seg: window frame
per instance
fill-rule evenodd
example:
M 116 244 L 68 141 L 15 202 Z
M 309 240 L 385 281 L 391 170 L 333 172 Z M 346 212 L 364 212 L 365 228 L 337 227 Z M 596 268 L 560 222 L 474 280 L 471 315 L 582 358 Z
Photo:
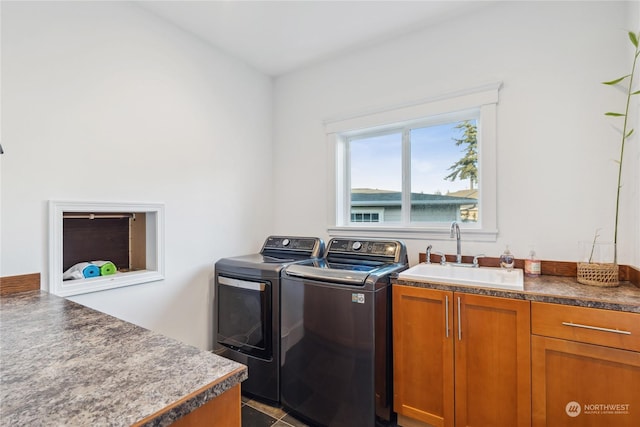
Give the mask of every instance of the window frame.
M 460 227 L 465 230 L 465 235 L 469 241 L 496 241 L 497 235 L 497 106 L 502 82 L 498 82 L 458 92 L 446 94 L 417 102 L 346 117 L 324 121 L 325 131 L 328 147 L 328 234 L 332 237 L 389 237 L 411 239 L 440 239 L 449 238 L 449 224 L 433 223 L 410 223 L 410 212 L 403 212 L 403 222 L 396 224 L 362 225 L 350 223 L 350 207 L 349 156 L 347 150 L 347 139 L 363 135 L 445 122 L 477 111 L 479 148 L 479 196 L 478 201 L 482 211 L 478 223 L 460 223 Z M 410 183 L 402 181 L 403 198 L 410 199 Z M 403 153 L 403 168 L 411 167 L 410 153 Z M 409 150 L 409 144 L 403 144 L 403 150 Z

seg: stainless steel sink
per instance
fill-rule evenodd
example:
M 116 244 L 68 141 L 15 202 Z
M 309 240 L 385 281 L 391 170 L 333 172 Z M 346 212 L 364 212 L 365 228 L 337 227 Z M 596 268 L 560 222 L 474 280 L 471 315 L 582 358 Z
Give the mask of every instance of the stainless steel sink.
M 399 274 L 399 279 L 412 281 L 441 283 L 450 284 L 458 284 L 477 287 L 516 290 L 522 291 L 524 289 L 523 270 L 519 269 L 505 270 L 507 269 L 488 267 L 467 267 L 461 266 L 421 263 L 404 271 Z

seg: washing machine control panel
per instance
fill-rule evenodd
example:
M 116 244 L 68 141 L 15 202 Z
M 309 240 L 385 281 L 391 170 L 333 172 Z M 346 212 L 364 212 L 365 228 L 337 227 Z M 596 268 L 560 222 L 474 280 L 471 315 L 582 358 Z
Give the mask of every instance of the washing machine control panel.
M 330 243 L 328 252 L 331 254 L 357 254 L 381 257 L 395 258 L 402 247 L 397 241 L 367 240 L 333 239 Z

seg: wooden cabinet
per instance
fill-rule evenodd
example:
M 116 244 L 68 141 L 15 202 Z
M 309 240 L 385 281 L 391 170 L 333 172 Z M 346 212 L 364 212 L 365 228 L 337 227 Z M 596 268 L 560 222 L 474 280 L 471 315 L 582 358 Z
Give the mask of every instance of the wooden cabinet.
M 640 426 L 640 314 L 532 302 L 532 388 L 533 426 L 576 426 L 581 427 L 594 426 Z
M 394 410 L 399 414 L 399 423 L 402 416 L 436 426 L 453 426 L 454 396 L 453 293 L 435 290 L 393 285 L 393 311 Z
M 200 406 L 170 424 L 171 427 L 206 427 L 210 426 L 233 427 L 241 427 L 241 397 L 240 384 L 238 384 Z M 133 424 L 131 427 L 139 427 L 158 424 L 158 417 L 175 409 L 176 405 L 180 404 L 194 396 L 197 392 L 188 396 L 172 405 L 166 407 L 156 413 Z
M 455 377 L 456 401 L 455 426 L 531 426 L 531 376 L 530 353 L 530 305 L 528 301 L 455 293 L 454 297 L 459 306 L 457 307 L 455 343 Z
M 236 385 L 197 409 L 181 418 L 170 425 L 173 427 L 202 427 L 215 425 L 218 426 L 241 427 L 241 398 L 240 385 Z
M 413 426 L 431 425 L 436 426 L 529 426 L 531 422 L 530 308 L 530 303 L 525 301 L 405 286 L 393 285 L 394 405 L 400 425 Z

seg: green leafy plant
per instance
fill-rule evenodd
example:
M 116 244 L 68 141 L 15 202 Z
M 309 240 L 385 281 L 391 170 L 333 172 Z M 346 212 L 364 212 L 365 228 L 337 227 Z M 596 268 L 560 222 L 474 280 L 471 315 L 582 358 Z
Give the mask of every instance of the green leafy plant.
M 609 112 L 605 113 L 606 116 L 617 117 L 622 117 L 624 120 L 622 130 L 622 135 L 619 160 L 617 161 L 618 165 L 618 178 L 616 196 L 615 225 L 614 230 L 614 264 L 617 263 L 617 245 L 620 197 L 622 173 L 622 166 L 624 154 L 625 144 L 627 140 L 633 133 L 634 129 L 628 128 L 629 122 L 629 112 L 632 96 L 640 94 L 640 90 L 633 91 L 634 77 L 638 58 L 640 54 L 639 43 L 640 33 L 635 33 L 629 30 L 628 36 L 635 49 L 632 65 L 631 73 L 610 81 L 603 82 L 604 85 L 615 86 L 619 85 L 624 88 L 626 97 L 626 104 L 624 113 L 614 112 Z
M 456 125 L 454 129 L 464 130 L 464 134 L 462 138 L 453 138 L 457 146 L 466 144 L 465 155 L 449 168 L 452 172 L 443 179 L 454 182 L 457 179 L 469 179 L 470 185 L 470 190 L 474 190 L 474 183 L 478 183 L 478 170 L 477 166 L 478 158 L 477 129 L 476 124 L 467 120 Z

